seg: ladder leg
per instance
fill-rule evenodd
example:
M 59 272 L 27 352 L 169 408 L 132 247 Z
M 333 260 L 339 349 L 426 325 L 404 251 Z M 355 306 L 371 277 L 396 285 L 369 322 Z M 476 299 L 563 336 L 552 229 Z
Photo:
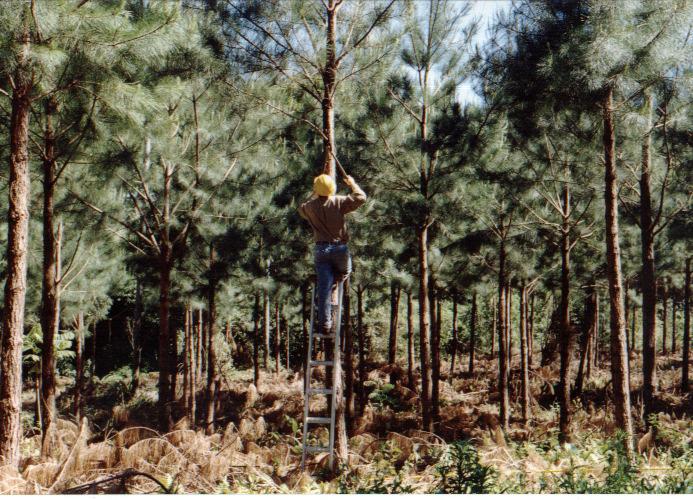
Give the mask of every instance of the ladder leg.
M 311 369 L 310 365 L 312 354 L 312 344 L 314 328 L 315 310 L 315 287 L 313 287 L 311 295 L 311 303 L 310 326 L 307 349 L 305 358 L 304 377 L 304 412 L 303 431 L 302 442 L 303 446 L 302 452 L 301 469 L 305 469 L 305 464 L 307 449 L 308 428 L 309 404 L 309 395 L 308 391 L 311 385 Z
M 332 382 L 332 392 L 329 441 L 329 468 L 334 471 L 334 458 L 335 452 L 334 448 L 335 442 L 335 427 L 337 398 L 337 394 L 342 392 L 340 391 L 341 381 L 341 368 L 340 345 L 341 318 L 343 290 L 343 281 L 340 281 L 338 289 L 338 303 L 336 319 L 336 323 L 334 329 L 335 335 L 333 343 L 333 359 Z

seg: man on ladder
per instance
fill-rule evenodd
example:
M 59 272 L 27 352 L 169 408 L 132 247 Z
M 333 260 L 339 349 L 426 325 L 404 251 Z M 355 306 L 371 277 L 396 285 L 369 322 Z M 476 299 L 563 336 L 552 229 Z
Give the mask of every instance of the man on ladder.
M 348 196 L 335 196 L 335 181 L 331 176 L 324 174 L 315 178 L 313 196 L 299 207 L 299 214 L 309 221 L 314 233 L 315 245 L 314 255 L 317 278 L 317 303 L 318 329 L 314 328 L 316 288 L 311 301 L 310 332 L 307 346 L 304 408 L 302 469 L 305 465 L 307 454 L 328 452 L 330 469 L 334 471 L 336 418 L 336 408 L 341 391 L 340 343 L 341 306 L 344 282 L 351 271 L 351 260 L 347 246 L 348 236 L 344 216 L 355 210 L 366 201 L 366 195 L 350 176 L 343 173 L 346 183 L 352 191 Z M 328 426 L 328 445 L 310 446 L 309 427 L 313 425 Z M 310 398 L 314 395 L 324 395 L 327 399 L 329 416 L 316 415 L 311 412 Z M 312 368 L 323 367 L 331 372 L 331 376 L 326 372 L 324 387 L 312 386 Z M 325 340 L 323 359 L 313 359 L 314 341 Z
M 347 247 L 348 235 L 345 219 L 346 214 L 355 210 L 365 203 L 367 197 L 364 191 L 359 187 L 351 176 L 345 176 L 345 183 L 351 190 L 351 194 L 344 196 L 335 194 L 336 186 L 334 179 L 325 173 L 314 178 L 313 193 L 310 199 L 301 205 L 298 210 L 300 215 L 309 222 L 313 230 L 315 245 L 314 255 L 317 280 L 318 324 L 319 330 L 322 334 L 329 335 L 333 327 L 332 323 L 331 306 L 336 303 L 336 284 L 341 280 L 345 280 L 351 271 L 351 258 Z

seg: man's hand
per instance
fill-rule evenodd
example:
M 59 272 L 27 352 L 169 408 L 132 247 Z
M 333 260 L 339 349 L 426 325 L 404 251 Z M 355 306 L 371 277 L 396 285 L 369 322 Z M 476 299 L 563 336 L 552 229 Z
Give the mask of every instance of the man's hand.
M 345 183 L 348 187 L 353 188 L 356 183 L 352 176 L 347 176 L 344 180 Z

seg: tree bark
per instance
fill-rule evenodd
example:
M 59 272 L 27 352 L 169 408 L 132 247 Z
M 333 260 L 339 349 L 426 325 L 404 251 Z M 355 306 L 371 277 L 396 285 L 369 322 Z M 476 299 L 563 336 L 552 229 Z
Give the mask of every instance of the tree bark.
M 198 311 L 198 317 L 197 326 L 195 355 L 196 357 L 196 378 L 198 382 L 202 380 L 203 372 L 202 370 L 204 354 L 203 340 L 204 336 L 203 311 L 201 307 Z
M 270 304 L 269 295 L 266 290 L 263 294 L 263 309 L 264 313 L 263 320 L 263 338 L 264 344 L 263 361 L 263 365 L 266 370 L 269 370 L 270 366 L 269 364 L 270 344 L 270 332 L 271 328 L 270 323 Z
M 575 396 L 581 396 L 584 386 L 585 375 L 589 373 L 590 351 L 594 326 L 595 292 L 592 284 L 592 292 L 585 297 L 583 328 L 580 346 L 580 361 L 575 386 Z
M 603 108 L 603 137 L 605 172 L 605 222 L 607 257 L 607 270 L 611 308 L 610 321 L 610 338 L 611 368 L 616 425 L 626 434 L 626 445 L 629 453 L 633 453 L 633 434 L 630 395 L 630 387 L 623 303 L 623 296 L 618 217 L 617 178 L 615 159 L 615 134 L 613 120 L 613 88 L 609 86 L 604 97 Z
M 570 228 L 570 216 L 571 198 L 567 182 L 563 187 L 562 200 L 563 215 L 561 241 L 561 281 L 560 328 L 561 332 L 560 339 L 560 357 L 561 361 L 560 368 L 559 397 L 560 412 L 559 433 L 559 443 L 566 443 L 571 441 L 571 382 L 572 378 L 571 369 L 573 350 L 572 328 L 570 322 L 570 248 L 571 243 L 569 234 Z
M 216 257 L 214 248 L 210 244 L 210 278 L 208 282 L 208 295 L 207 299 L 208 317 L 208 336 L 207 353 L 208 357 L 207 368 L 206 412 L 206 434 L 211 436 L 214 432 L 215 412 L 215 391 L 219 381 L 219 375 L 216 370 L 216 363 L 215 340 L 217 328 L 216 325 L 216 301 L 217 283 L 216 279 L 213 275 Z
M 84 328 L 84 316 L 82 311 L 79 311 L 76 319 L 75 344 L 75 363 L 76 367 L 75 380 L 75 393 L 73 403 L 73 411 L 76 421 L 81 421 L 82 411 L 83 375 L 83 350 Z
M 499 348 L 498 352 L 499 378 L 498 388 L 500 396 L 500 419 L 503 430 L 507 432 L 509 428 L 509 419 L 510 409 L 508 385 L 509 369 L 509 361 L 507 353 L 506 301 L 505 252 L 505 243 L 503 239 L 500 241 L 499 256 L 498 293 L 498 340 Z
M 327 174 L 336 179 L 336 167 L 334 157 L 336 153 L 334 119 L 334 96 L 336 85 L 337 64 L 336 53 L 336 22 L 337 12 L 340 2 L 333 0 L 328 0 L 326 30 L 326 55 L 325 64 L 322 72 L 323 86 L 323 92 L 321 104 L 323 117 L 322 126 L 323 152 L 323 173 Z
M 40 320 L 42 331 L 41 365 L 42 371 L 42 396 L 41 400 L 42 410 L 42 443 L 47 438 L 56 413 L 55 386 L 55 340 L 58 334 L 59 322 L 60 292 L 60 258 L 59 239 L 56 235 L 54 224 L 54 203 L 56 178 L 55 143 L 53 124 L 53 118 L 57 110 L 57 103 L 53 97 L 46 99 L 44 109 L 45 115 L 43 173 L 43 253 L 42 290 Z
M 688 391 L 689 387 L 689 362 L 690 340 L 690 308 L 691 264 L 691 257 L 686 258 L 685 271 L 684 298 L 684 321 L 682 357 L 682 376 L 681 385 L 682 391 Z
M 429 285 L 431 329 L 431 416 L 434 423 L 437 423 L 439 419 L 439 392 L 440 370 L 440 319 L 440 302 L 437 289 L 434 281 L 430 277 Z
M 456 295 L 453 295 L 453 305 L 452 328 L 452 334 L 451 357 L 450 369 L 449 378 L 451 382 L 453 379 L 458 340 L 457 322 L 458 314 L 458 306 L 457 299 Z
M 139 277 L 136 281 L 135 307 L 134 314 L 134 319 L 132 327 L 133 368 L 132 375 L 131 392 L 134 397 L 139 387 L 140 381 L 140 376 L 142 352 L 141 338 L 142 314 L 142 283 Z
M 388 364 L 392 366 L 396 363 L 397 345 L 398 323 L 399 304 L 401 292 L 400 287 L 393 283 L 391 286 L 390 323 L 389 341 L 388 348 Z M 390 375 L 390 383 L 394 384 L 397 377 L 393 370 Z
M 676 355 L 676 345 L 677 325 L 677 321 L 676 310 L 677 306 L 675 298 L 672 298 L 672 313 L 671 318 L 672 326 L 671 355 Z
M 533 352 L 534 330 L 534 295 L 532 294 L 530 299 L 529 306 L 529 315 L 528 344 L 528 365 L 531 370 L 533 363 Z
M 281 342 L 280 313 L 279 300 L 275 300 L 275 331 L 274 346 L 275 368 L 275 373 L 279 374 L 280 370 L 280 347 L 281 349 L 280 340 Z
M 666 283 L 662 288 L 662 308 L 662 355 L 667 356 L 667 333 L 668 335 L 667 326 L 668 302 L 668 289 Z
M 469 359 L 468 370 L 470 375 L 474 375 L 475 363 L 476 332 L 477 301 L 477 293 L 475 289 L 472 298 L 472 305 L 470 321 L 470 334 L 469 355 Z
M 526 314 L 527 290 L 523 283 L 520 292 L 520 344 L 521 378 L 521 403 L 522 421 L 526 424 L 529 418 L 529 382 L 528 359 L 527 330 Z
M 190 375 L 191 373 L 190 352 L 192 343 L 190 331 L 191 327 L 190 316 L 190 305 L 186 303 L 184 311 L 184 332 L 183 365 L 183 398 L 185 413 L 190 422 L 190 407 L 191 379 Z
M 159 423 L 160 429 L 164 432 L 169 432 L 173 424 L 171 412 L 169 364 L 170 360 L 169 349 L 169 321 L 170 299 L 170 280 L 171 266 L 169 256 L 165 253 L 160 263 L 159 290 L 159 320 L 160 324 L 159 339 L 159 386 L 158 391 L 159 403 Z M 167 252 L 168 250 L 165 245 L 162 251 Z
M 351 326 L 351 320 L 350 285 L 350 280 L 348 277 L 344 284 L 343 301 L 344 327 L 344 369 L 345 391 L 345 413 L 347 432 L 351 434 L 354 422 L 354 376 L 353 353 L 353 332 Z
M 0 464 L 18 466 L 20 457 L 22 370 L 22 348 L 26 287 L 30 189 L 30 177 L 28 151 L 31 81 L 25 66 L 30 44 L 28 25 L 24 24 L 23 43 L 15 73 L 11 102 L 10 135 L 10 156 L 8 194 L 9 201 L 8 212 L 6 271 L 2 333 L 2 348 L 0 392 Z
M 302 321 L 303 357 L 302 362 L 304 373 L 307 373 L 308 369 L 307 363 L 308 357 L 307 351 L 308 347 L 308 335 L 310 312 L 308 304 L 309 302 L 309 290 L 308 283 L 304 282 L 302 285 L 301 317 Z M 310 307 L 314 306 L 312 303 Z
M 419 332 L 420 352 L 421 374 L 421 384 L 422 388 L 420 397 L 421 401 L 423 426 L 424 431 L 432 432 L 431 409 L 430 389 L 431 387 L 431 370 L 429 364 L 429 338 L 430 332 L 428 304 L 428 263 L 427 240 L 428 226 L 425 225 L 419 229 L 418 236 L 419 292 Z
M 260 327 L 259 323 L 260 319 L 260 301 L 259 294 L 255 293 L 255 303 L 253 317 L 254 328 L 253 343 L 253 354 L 254 384 L 257 390 L 260 390 L 260 369 L 259 362 L 260 364 L 259 355 L 260 333 Z
M 357 397 L 359 406 L 359 412 L 362 416 L 366 404 L 364 388 L 365 376 L 365 361 L 364 338 L 363 311 L 363 297 L 364 289 L 362 285 L 358 285 L 357 290 L 357 320 L 358 342 L 358 356 L 359 360 L 358 373 L 358 385 L 357 389 L 358 393 Z
M 497 302 L 493 300 L 492 309 L 492 316 L 491 339 L 491 357 L 494 357 L 496 355 L 495 348 L 495 340 L 497 335 L 497 331 L 498 327 L 497 322 L 498 317 L 497 312 Z

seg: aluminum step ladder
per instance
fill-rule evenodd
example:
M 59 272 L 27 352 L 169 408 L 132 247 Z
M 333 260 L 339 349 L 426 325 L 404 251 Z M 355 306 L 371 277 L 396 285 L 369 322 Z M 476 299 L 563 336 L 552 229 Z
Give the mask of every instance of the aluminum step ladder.
M 316 319 L 316 295 L 314 286 L 311 297 L 310 330 L 308 340 L 307 360 L 305 370 L 303 435 L 302 442 L 303 449 L 302 453 L 301 468 L 305 467 L 306 458 L 308 454 L 329 452 L 329 468 L 334 469 L 334 451 L 337 396 L 337 377 L 341 375 L 341 366 L 335 366 L 334 360 L 340 360 L 340 336 L 343 289 L 344 281 L 340 280 L 338 284 L 338 302 L 335 316 L 333 308 L 334 329 L 334 335 L 327 335 L 315 333 Z M 329 441 L 327 445 L 313 446 L 308 446 L 308 434 L 309 426 L 327 426 L 329 430 Z M 331 404 L 329 405 L 330 417 L 311 415 L 310 410 L 310 398 L 317 395 L 324 395 L 330 398 Z M 312 369 L 319 366 L 331 367 L 332 377 L 330 386 L 322 387 L 312 387 Z M 325 352 L 325 360 L 313 359 L 313 349 L 316 340 L 333 340 L 331 359 L 327 359 L 330 353 Z

